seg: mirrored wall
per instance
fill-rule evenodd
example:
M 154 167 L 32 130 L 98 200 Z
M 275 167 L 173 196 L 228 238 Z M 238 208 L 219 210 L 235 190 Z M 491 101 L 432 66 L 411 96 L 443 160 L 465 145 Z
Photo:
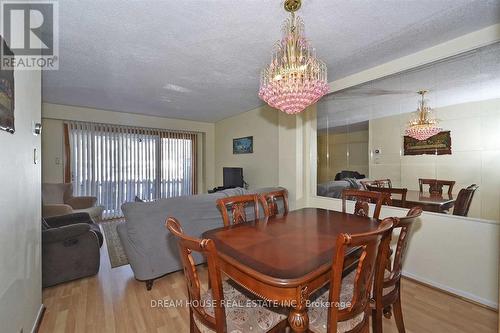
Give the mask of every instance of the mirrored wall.
M 375 190 L 382 188 L 394 190 L 379 190 L 389 193 L 392 198 L 390 205 L 408 207 L 419 205 L 426 210 L 444 214 L 452 214 L 496 221 L 500 220 L 500 42 L 467 53 L 334 93 L 325 97 L 318 103 L 317 144 L 317 196 L 340 198 L 343 188 L 353 188 Z M 419 116 L 416 111 L 422 98 L 417 92 L 426 89 L 425 101 L 432 110 L 428 115 L 431 119 L 435 118 L 441 131 L 437 134 L 426 139 L 415 139 L 407 135 L 409 122 Z

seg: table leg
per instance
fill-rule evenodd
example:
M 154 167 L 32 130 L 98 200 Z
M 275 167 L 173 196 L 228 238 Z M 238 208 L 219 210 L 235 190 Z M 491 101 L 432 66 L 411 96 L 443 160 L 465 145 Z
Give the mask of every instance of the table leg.
M 309 320 L 306 303 L 308 296 L 307 290 L 307 286 L 302 288 L 301 288 L 297 303 L 293 306 L 289 314 L 288 319 L 292 332 L 298 333 L 307 332 L 309 327 Z
M 299 333 L 305 332 L 308 330 L 309 324 L 309 320 L 307 312 L 307 308 L 303 307 L 294 307 L 290 312 L 288 318 L 288 319 L 292 332 Z

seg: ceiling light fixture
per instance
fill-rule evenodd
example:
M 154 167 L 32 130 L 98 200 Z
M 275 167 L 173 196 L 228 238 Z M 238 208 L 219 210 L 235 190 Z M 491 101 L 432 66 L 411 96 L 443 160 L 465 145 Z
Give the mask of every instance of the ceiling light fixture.
M 425 140 L 437 134 L 443 130 L 443 129 L 438 126 L 438 120 L 430 116 L 432 109 L 427 105 L 427 101 L 425 98 L 425 94 L 429 91 L 425 90 L 418 91 L 418 93 L 421 97 L 417 111 L 416 117 L 409 122 L 408 127 L 405 132 L 406 135 L 418 140 L 421 141 Z
M 295 12 L 301 7 L 301 0 L 286 0 L 284 4 L 285 10 L 291 13 L 291 17 L 284 22 L 282 39 L 276 43 L 271 62 L 261 73 L 259 97 L 272 107 L 276 108 L 288 114 L 297 114 L 316 102 L 329 91 L 327 76 L 327 67 L 325 63 L 316 57 L 316 53 L 304 36 L 304 25 L 301 18 L 295 16 Z

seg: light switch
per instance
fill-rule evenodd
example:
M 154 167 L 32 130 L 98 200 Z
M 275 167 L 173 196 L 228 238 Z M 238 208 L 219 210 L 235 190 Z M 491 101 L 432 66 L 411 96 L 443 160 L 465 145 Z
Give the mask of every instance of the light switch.
M 56 165 L 60 165 L 61 163 L 61 158 L 57 157 L 55 159 L 55 163 Z

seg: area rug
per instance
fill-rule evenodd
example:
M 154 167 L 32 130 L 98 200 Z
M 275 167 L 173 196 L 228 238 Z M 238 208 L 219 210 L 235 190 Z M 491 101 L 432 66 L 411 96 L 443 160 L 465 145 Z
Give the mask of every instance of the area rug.
M 108 254 L 110 261 L 111 267 L 113 268 L 129 264 L 128 259 L 125 253 L 120 239 L 117 232 L 117 226 L 126 222 L 124 219 L 117 219 L 107 222 L 101 222 L 100 225 L 104 233 L 105 238 L 107 246 Z

